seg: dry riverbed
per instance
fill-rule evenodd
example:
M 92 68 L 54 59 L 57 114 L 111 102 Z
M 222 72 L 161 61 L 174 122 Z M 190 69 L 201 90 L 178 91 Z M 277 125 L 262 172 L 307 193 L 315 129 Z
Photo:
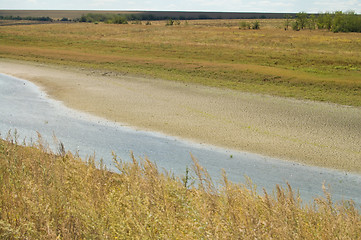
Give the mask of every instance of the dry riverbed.
M 0 72 L 17 77 L 29 80 L 42 87 L 50 97 L 62 101 L 69 107 L 142 129 L 155 131 L 196 141 L 244 151 L 252 152 L 288 160 L 314 165 L 352 171 L 361 172 L 361 108 L 344 106 L 333 104 L 298 100 L 262 95 L 253 94 L 236 91 L 141 77 L 126 76 L 119 74 L 57 66 L 0 59 Z

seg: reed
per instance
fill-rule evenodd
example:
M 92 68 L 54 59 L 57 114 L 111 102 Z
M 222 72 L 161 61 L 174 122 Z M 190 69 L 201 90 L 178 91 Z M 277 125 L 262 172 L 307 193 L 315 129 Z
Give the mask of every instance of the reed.
M 114 162 L 118 170 L 117 174 L 107 170 L 103 164 L 95 162 L 92 157 L 84 161 L 70 152 L 65 152 L 61 144 L 58 153 L 53 153 L 40 141 L 30 146 L 19 144 L 15 138 L 0 141 L 0 239 L 191 239 L 359 239 L 361 235 L 361 219 L 358 211 L 352 202 L 333 203 L 327 191 L 324 198 L 315 199 L 312 204 L 305 204 L 288 184 L 287 190 L 275 185 L 275 194 L 270 194 L 265 191 L 263 195 L 258 194 L 250 180 L 245 184 L 236 184 L 229 181 L 223 172 L 223 184 L 219 187 L 215 187 L 206 170 L 202 168 L 194 158 L 194 166 L 183 178 L 177 177 L 168 172 L 161 172 L 149 159 L 137 160 L 132 156 L 133 162 L 123 162 L 114 153 Z

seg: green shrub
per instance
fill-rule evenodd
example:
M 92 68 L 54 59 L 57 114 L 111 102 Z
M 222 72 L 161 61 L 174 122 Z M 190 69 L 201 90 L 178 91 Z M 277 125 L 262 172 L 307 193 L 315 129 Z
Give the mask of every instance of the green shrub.
M 174 24 L 174 20 L 172 19 L 168 19 L 166 23 L 166 26 L 173 26 Z
M 254 23 L 253 21 L 252 28 L 253 29 L 257 30 L 260 29 L 260 25 L 259 21 L 255 21 Z
M 288 14 L 287 14 L 284 16 L 285 20 L 284 24 L 285 30 L 289 30 L 288 29 L 290 25 L 290 21 L 292 17 Z
M 319 15 L 317 19 L 317 27 L 320 29 L 324 29 L 331 30 L 332 26 L 333 17 L 331 13 L 325 12 L 327 13 L 321 14 Z
M 296 14 L 296 20 L 297 26 L 299 29 L 303 29 L 307 26 L 308 22 L 308 17 L 307 13 L 303 12 L 299 12 L 301 13 Z
M 350 12 L 344 13 L 340 11 L 334 13 L 333 18 L 331 30 L 334 32 L 361 32 L 361 16 L 354 13 L 355 12 Z
M 299 31 L 301 29 L 299 25 L 299 22 L 298 21 L 294 21 L 292 24 L 292 29 L 295 31 Z

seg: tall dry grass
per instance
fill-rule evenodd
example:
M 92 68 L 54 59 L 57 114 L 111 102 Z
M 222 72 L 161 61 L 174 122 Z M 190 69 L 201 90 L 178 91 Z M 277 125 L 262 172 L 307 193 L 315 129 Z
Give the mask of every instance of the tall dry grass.
M 155 164 L 147 159 L 138 161 L 132 156 L 133 162 L 123 162 L 114 155 L 114 161 L 120 173 L 109 172 L 102 164 L 96 164 L 92 158 L 83 161 L 78 157 L 69 152 L 66 153 L 61 145 L 57 154 L 52 153 L 40 142 L 30 147 L 17 144 L 16 139 L 9 138 L 8 141 L 0 140 L 0 239 L 7 239 L 359 239 L 361 235 L 361 220 L 359 212 L 351 202 L 340 204 L 333 204 L 327 192 L 324 198 L 316 199 L 312 205 L 303 205 L 301 200 L 293 191 L 290 186 L 286 189 L 276 186 L 275 196 L 266 193 L 262 196 L 257 193 L 252 183 L 245 185 L 231 183 L 223 173 L 223 186 L 216 188 L 206 171 L 194 160 L 193 170 L 181 179 L 169 173 L 160 172 Z

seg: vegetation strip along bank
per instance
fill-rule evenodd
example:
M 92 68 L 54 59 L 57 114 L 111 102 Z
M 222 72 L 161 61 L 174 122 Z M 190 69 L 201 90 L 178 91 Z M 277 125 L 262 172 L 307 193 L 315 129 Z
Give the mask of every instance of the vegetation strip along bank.
M 195 20 L 193 21 L 180 21 L 180 25 L 167 26 L 163 21 L 152 22 L 152 25 L 134 24 L 121 25 L 80 23 L 74 24 L 55 24 L 24 26 L 2 26 L 0 34 L 0 53 L 1 57 L 90 68 L 121 73 L 127 73 L 177 81 L 196 83 L 205 85 L 259 93 L 337 103 L 345 105 L 361 106 L 361 44 L 359 33 L 333 33 L 321 30 L 284 31 L 284 20 L 259 20 L 260 30 L 240 30 L 240 22 L 248 20 Z
M 51 153 L 40 140 L 31 147 L 18 145 L 16 138 L 8 137 L 7 141 L 0 140 L 0 237 L 6 239 L 26 238 L 30 239 L 69 238 L 91 239 L 98 238 L 121 239 L 138 238 L 181 239 L 226 238 L 252 239 L 256 238 L 263 239 L 273 238 L 278 239 L 358 239 L 361 234 L 361 217 L 351 200 L 335 204 L 327 192 L 324 197 L 316 199 L 313 204 L 303 204 L 300 198 L 293 191 L 290 186 L 286 189 L 277 186 L 273 195 L 265 192 L 263 196 L 257 194 L 254 185 L 250 182 L 246 185 L 234 184 L 228 181 L 225 172 L 221 188 L 216 188 L 205 170 L 194 160 L 193 170 L 185 170 L 184 178 L 177 178 L 168 173 L 161 173 L 153 163 L 147 159 L 138 161 L 133 156 L 133 162 L 127 163 L 113 156 L 120 174 L 107 171 L 104 166 L 95 164 L 93 159 L 82 160 L 60 147 L 57 154 Z M 198 180 L 198 184 L 194 184 L 194 180 Z

